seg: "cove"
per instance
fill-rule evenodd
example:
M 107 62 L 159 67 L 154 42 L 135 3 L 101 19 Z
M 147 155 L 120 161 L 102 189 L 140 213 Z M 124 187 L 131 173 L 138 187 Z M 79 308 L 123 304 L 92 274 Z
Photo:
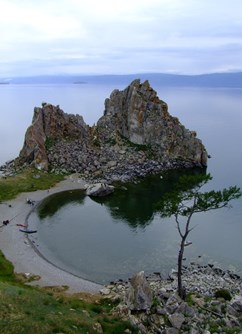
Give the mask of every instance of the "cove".
M 32 213 L 29 217 L 29 225 L 37 227 L 38 233 L 30 237 L 40 254 L 55 265 L 75 275 L 98 283 L 105 284 L 118 279 L 127 279 L 140 270 L 145 270 L 146 273 L 161 272 L 162 276 L 166 277 L 171 269 L 176 267 L 177 255 L 179 239 L 175 224 L 172 219 L 161 219 L 155 208 L 155 204 L 166 191 L 171 191 L 179 176 L 184 174 L 205 172 L 205 170 L 196 169 L 190 170 L 178 170 L 166 172 L 155 176 L 149 176 L 137 183 L 130 183 L 116 189 L 114 194 L 103 198 L 91 198 L 85 195 L 84 191 L 77 190 L 58 193 L 47 197 Z M 213 243 L 207 243 L 206 233 L 210 219 L 208 215 L 202 215 L 203 222 L 193 231 L 194 244 L 186 250 L 187 261 L 211 262 L 214 257 Z M 214 238 L 221 238 L 214 221 L 214 226 Z M 217 260 L 225 263 L 224 255 Z

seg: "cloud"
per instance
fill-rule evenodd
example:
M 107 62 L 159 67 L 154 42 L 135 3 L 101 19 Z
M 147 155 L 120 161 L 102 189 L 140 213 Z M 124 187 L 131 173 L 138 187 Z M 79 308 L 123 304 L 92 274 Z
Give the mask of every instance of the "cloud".
M 0 0 L 0 76 L 9 75 L 27 75 L 51 72 L 58 74 L 79 71 L 83 73 L 106 73 L 155 72 L 198 73 L 214 71 L 220 68 L 226 69 L 237 68 L 242 69 L 242 62 L 239 58 L 242 44 L 241 32 L 242 26 L 240 15 L 242 4 L 240 0 L 233 0 L 233 5 L 226 0 L 203 1 L 189 0 L 184 1 L 176 0 L 118 0 L 91 0 L 87 1 L 75 0 L 44 0 L 40 1 L 24 0 Z

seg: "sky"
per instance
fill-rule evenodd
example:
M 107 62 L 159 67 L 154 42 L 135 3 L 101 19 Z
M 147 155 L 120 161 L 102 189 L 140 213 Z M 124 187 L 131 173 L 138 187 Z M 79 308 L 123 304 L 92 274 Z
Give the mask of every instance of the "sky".
M 153 73 L 196 74 L 220 72 L 233 72 L 242 70 L 242 0 L 82 0 L 0 0 L 0 78 L 9 78 L 17 76 L 76 74 L 110 74 Z

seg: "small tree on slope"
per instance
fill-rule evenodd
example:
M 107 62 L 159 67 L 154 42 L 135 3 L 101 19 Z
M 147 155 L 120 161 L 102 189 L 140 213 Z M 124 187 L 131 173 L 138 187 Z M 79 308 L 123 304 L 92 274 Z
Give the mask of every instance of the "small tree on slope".
M 199 174 L 200 175 L 182 176 L 179 180 L 175 190 L 169 193 L 165 194 L 161 201 L 158 202 L 157 207 L 161 214 L 161 217 L 169 217 L 174 216 L 178 231 L 181 239 L 179 252 L 178 255 L 178 293 L 181 298 L 185 299 L 185 289 L 183 288 L 182 277 L 182 270 L 183 258 L 185 247 L 190 243 L 187 243 L 187 237 L 194 227 L 191 227 L 191 220 L 193 215 L 197 213 L 205 212 L 226 207 L 230 207 L 228 203 L 232 200 L 237 199 L 242 195 L 241 189 L 236 186 L 229 187 L 219 191 L 213 191 L 201 192 L 201 188 L 211 180 L 213 179 L 210 174 L 205 175 Z

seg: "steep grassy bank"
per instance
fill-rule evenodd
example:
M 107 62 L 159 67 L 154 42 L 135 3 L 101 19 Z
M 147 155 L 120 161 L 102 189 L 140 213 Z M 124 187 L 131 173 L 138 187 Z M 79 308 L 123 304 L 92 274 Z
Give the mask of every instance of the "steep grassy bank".
M 73 295 L 67 295 L 59 289 L 43 289 L 27 286 L 14 275 L 12 264 L 6 260 L 1 251 L 0 254 L 0 334 L 32 333 L 39 334 L 64 333 L 90 333 L 110 333 L 121 334 L 126 330 L 130 333 L 138 333 L 129 323 L 121 321 L 111 315 L 111 310 L 114 305 L 110 304 L 110 300 L 103 299 L 98 295 L 79 294 Z

